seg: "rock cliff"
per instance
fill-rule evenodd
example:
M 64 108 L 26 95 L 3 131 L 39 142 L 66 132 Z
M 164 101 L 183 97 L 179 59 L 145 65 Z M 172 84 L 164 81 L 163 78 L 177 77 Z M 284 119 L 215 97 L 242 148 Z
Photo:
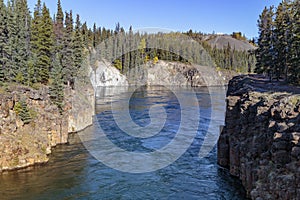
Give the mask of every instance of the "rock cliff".
M 124 86 L 128 85 L 128 82 L 126 76 L 122 75 L 119 71 L 118 69 L 117 69 L 108 62 L 104 61 L 100 61 L 102 62 L 97 62 L 96 67 L 97 65 L 96 69 L 92 70 L 91 68 L 90 73 L 90 80 L 93 86 L 95 91 L 97 90 L 97 87 L 101 87 L 118 86 Z
M 154 85 L 177 86 L 190 86 L 194 87 L 209 86 L 223 85 L 227 84 L 232 77 L 238 74 L 233 72 L 224 70 L 222 71 L 216 71 L 213 67 L 192 65 L 176 62 L 159 61 L 155 64 L 149 62 L 146 64 L 137 68 L 130 69 L 129 71 L 124 74 L 122 74 L 113 66 L 109 63 L 105 61 L 100 61 L 102 62 L 98 62 L 96 70 L 91 70 L 90 77 L 91 82 L 96 92 L 98 87 L 122 86 L 122 87 L 130 85 Z
M 274 199 L 290 200 L 293 199 L 300 199 L 300 97 L 299 88 L 295 87 L 291 88 L 277 83 L 271 83 L 256 76 L 238 76 L 230 81 L 227 97 L 226 125 L 222 132 L 218 142 L 218 163 L 222 166 L 229 168 L 231 174 L 240 178 L 250 197 L 255 200 Z
M 216 71 L 213 67 L 193 65 L 175 62 L 170 62 L 160 61 L 154 65 L 147 66 L 146 76 L 146 80 L 144 82 L 148 85 L 154 85 L 161 84 L 159 85 L 186 86 L 199 87 L 203 86 L 207 86 L 226 85 L 231 78 L 235 75 L 237 75 L 236 73 L 228 71 Z
M 48 161 L 48 156 L 51 152 L 51 148 L 59 144 L 68 143 L 68 133 L 72 132 L 79 131 L 92 124 L 92 117 L 94 114 L 94 92 L 92 88 L 87 86 L 83 88 L 76 87 L 76 90 L 66 89 L 65 94 L 66 101 L 62 115 L 57 107 L 51 103 L 48 93 L 48 87 L 43 87 L 38 90 L 22 86 L 14 86 L 0 92 L 0 171 L 11 170 L 21 168 L 40 163 L 44 163 Z M 22 119 L 22 113 L 25 109 L 30 119 Z M 27 106 L 18 109 L 20 102 Z

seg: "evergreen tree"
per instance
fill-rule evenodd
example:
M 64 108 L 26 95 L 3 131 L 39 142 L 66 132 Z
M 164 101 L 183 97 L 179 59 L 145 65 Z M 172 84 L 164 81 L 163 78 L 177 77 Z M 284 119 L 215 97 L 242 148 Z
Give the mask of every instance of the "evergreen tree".
M 17 35 L 16 46 L 16 56 L 15 56 L 18 72 L 17 71 L 16 81 L 22 83 L 28 78 L 27 67 L 28 62 L 30 54 L 30 30 L 31 18 L 29 9 L 27 3 L 27 1 L 21 0 L 16 0 L 15 5 L 14 13 L 16 16 Z
M 83 59 L 83 49 L 84 47 L 83 42 L 83 38 L 80 29 L 81 26 L 80 19 L 79 15 L 77 15 L 76 20 L 75 33 L 73 43 L 73 47 L 74 65 L 75 70 L 74 71 L 74 76 L 76 76 L 78 71 L 79 71 L 82 65 Z
M 286 66 L 286 57 L 287 51 L 286 53 L 287 41 L 286 34 L 287 28 L 287 24 L 284 19 L 284 8 L 281 2 L 280 5 L 278 7 L 276 12 L 275 25 L 274 35 L 275 39 L 275 52 L 274 52 L 276 56 L 275 65 L 276 63 L 275 70 L 275 74 L 277 78 L 278 80 L 280 76 L 282 73 L 283 75 L 283 66 Z
M 29 64 L 29 67 L 31 67 L 31 71 L 35 72 L 32 74 L 28 73 L 31 75 L 27 78 L 32 82 L 28 84 L 39 82 L 41 78 L 39 76 L 39 68 L 38 63 L 39 51 L 41 44 L 41 35 L 42 29 L 41 31 L 42 21 L 42 13 L 41 0 L 38 0 L 36 5 L 35 5 L 33 17 L 31 25 L 31 53 Z
M 300 60 L 300 2 L 299 0 L 295 0 L 293 4 L 292 3 L 291 16 L 292 19 L 290 20 L 291 24 L 290 29 L 292 37 L 291 38 L 290 52 L 291 56 L 290 55 L 291 60 L 289 73 L 290 75 L 290 82 L 295 83 L 300 85 L 300 64 L 299 66 Z
M 54 31 L 56 42 L 55 47 L 56 45 L 56 52 L 60 53 L 61 55 L 63 47 L 64 28 L 64 14 L 62 10 L 61 3 L 61 2 L 62 1 L 58 0 L 57 5 L 57 11 L 54 26 Z
M 269 9 L 265 7 L 265 8 L 258 21 L 259 33 L 258 45 L 259 47 L 257 50 L 257 63 L 255 71 L 259 73 L 266 72 L 269 74 L 270 78 L 272 78 L 274 63 L 274 44 L 273 31 L 274 27 L 273 22 L 273 7 L 270 7 Z
M 0 0 L 0 83 L 1 83 L 5 82 L 5 78 L 7 69 L 7 65 L 8 56 L 7 58 L 8 52 L 8 47 L 7 43 L 8 39 L 7 20 L 7 9 L 3 1 L 4 0 Z
M 32 120 L 32 116 L 31 116 L 28 108 L 27 105 L 26 101 L 23 99 L 21 99 L 18 103 L 17 101 L 14 107 L 14 110 L 16 113 L 20 118 L 23 122 L 25 124 L 27 124 L 31 122 Z
M 87 23 L 86 22 L 84 23 L 83 24 L 81 28 L 81 32 L 84 46 L 87 48 L 88 48 L 90 43 L 89 39 L 89 35 L 88 31 L 89 32 L 87 27 Z
M 53 103 L 58 106 L 58 107 L 61 112 L 63 108 L 64 92 L 64 87 L 62 77 L 62 71 L 61 56 L 57 53 L 53 61 L 51 73 L 50 74 L 51 82 L 49 90 L 50 94 L 50 97 Z
M 44 84 L 47 84 L 49 79 L 49 73 L 51 66 L 51 60 L 54 48 L 53 33 L 53 22 L 50 16 L 50 14 L 49 9 L 45 6 L 47 5 L 43 4 L 42 14 L 41 23 L 41 27 L 39 28 L 40 42 L 38 49 L 39 51 L 37 59 L 37 65 L 39 68 L 39 74 L 40 82 Z
M 63 43 L 64 41 L 63 50 L 62 60 L 63 72 L 63 79 L 66 84 L 73 87 L 74 81 L 74 79 L 76 75 L 76 71 L 74 65 L 74 58 L 73 43 L 74 39 L 73 28 L 73 24 L 72 11 L 69 13 L 66 12 L 65 23 L 64 36 Z
M 16 5 L 14 0 L 10 0 L 12 1 L 8 1 L 7 10 L 7 22 L 8 38 L 7 42 L 8 48 L 8 54 L 7 67 L 8 71 L 6 75 L 7 80 L 10 81 L 15 81 L 15 78 L 17 74 L 18 70 L 17 66 L 18 66 L 17 60 L 18 44 L 18 39 L 17 20 L 16 15 L 14 11 L 15 9 L 15 5 Z

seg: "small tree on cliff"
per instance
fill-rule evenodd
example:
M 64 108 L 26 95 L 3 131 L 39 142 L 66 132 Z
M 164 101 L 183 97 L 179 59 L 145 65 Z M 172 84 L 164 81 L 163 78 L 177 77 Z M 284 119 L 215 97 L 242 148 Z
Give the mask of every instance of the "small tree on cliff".
M 14 110 L 16 113 L 20 118 L 23 122 L 25 124 L 27 124 L 31 122 L 32 121 L 32 117 L 31 116 L 25 100 L 21 99 L 18 103 L 17 101 L 14 107 Z

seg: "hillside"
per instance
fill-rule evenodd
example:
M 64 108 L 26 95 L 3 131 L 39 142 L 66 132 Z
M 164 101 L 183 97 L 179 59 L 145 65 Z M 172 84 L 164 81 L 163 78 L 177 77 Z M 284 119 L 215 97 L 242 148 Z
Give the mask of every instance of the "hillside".
M 247 41 L 238 40 L 229 35 L 213 35 L 205 38 L 205 39 L 212 47 L 216 47 L 215 46 L 219 49 L 222 49 L 227 47 L 228 43 L 230 44 L 231 48 L 239 51 L 243 51 L 254 50 L 256 47 L 251 44 Z

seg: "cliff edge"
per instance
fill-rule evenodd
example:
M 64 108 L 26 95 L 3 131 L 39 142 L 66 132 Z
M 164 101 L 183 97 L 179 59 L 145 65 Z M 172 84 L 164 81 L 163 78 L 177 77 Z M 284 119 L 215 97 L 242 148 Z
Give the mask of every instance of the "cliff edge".
M 238 177 L 242 182 L 250 198 L 255 200 L 270 199 L 281 199 L 283 200 L 300 199 L 300 93 L 300 88 L 288 86 L 278 83 L 271 83 L 262 77 L 254 76 L 239 76 L 234 78 L 230 81 L 227 96 L 226 124 L 222 132 L 218 142 L 218 163 L 224 167 L 229 168 L 231 174 Z
M 0 93 L 0 172 L 8 170 L 12 170 L 22 168 L 41 163 L 48 162 L 48 156 L 51 152 L 51 148 L 59 144 L 63 144 L 68 142 L 68 133 L 80 131 L 93 123 L 92 119 L 95 112 L 95 102 L 94 91 L 91 85 L 83 85 L 77 84 L 75 90 L 65 89 L 65 98 L 64 107 L 62 112 L 51 101 L 48 92 L 48 88 L 44 86 L 37 90 L 24 86 L 15 85 L 4 88 L 2 87 Z

